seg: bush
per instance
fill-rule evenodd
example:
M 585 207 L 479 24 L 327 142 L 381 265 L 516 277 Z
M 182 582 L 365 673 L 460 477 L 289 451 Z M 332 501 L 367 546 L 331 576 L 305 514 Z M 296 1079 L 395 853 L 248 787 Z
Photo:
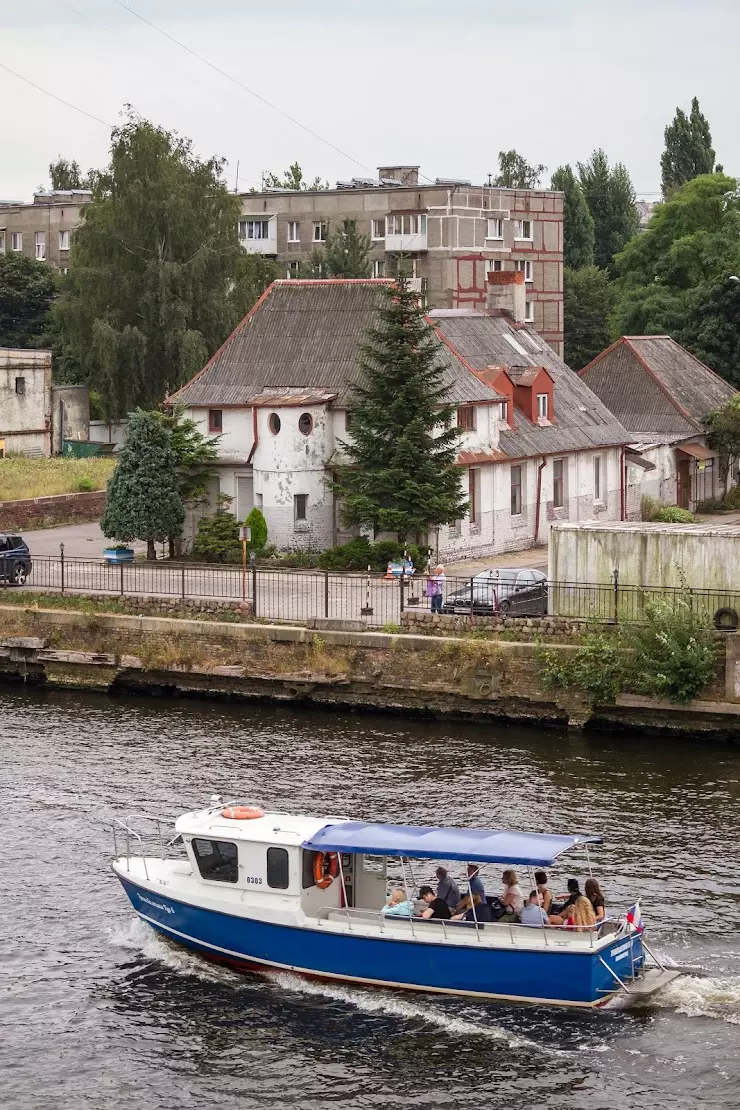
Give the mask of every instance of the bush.
M 258 553 L 264 549 L 267 543 L 268 535 L 268 530 L 265 518 L 262 512 L 258 507 L 254 507 L 246 518 L 245 524 L 251 531 L 251 539 L 249 543 L 249 550 Z
M 716 642 L 708 626 L 707 616 L 693 607 L 691 596 L 684 592 L 673 599 L 659 599 L 645 604 L 646 624 L 630 626 L 626 637 L 632 652 L 630 675 L 633 688 L 639 692 L 681 703 L 690 702 L 715 678 L 717 663 Z
M 660 501 L 646 495 L 641 498 L 641 518 L 643 522 L 682 523 L 692 523 L 696 521 L 695 516 L 687 510 Z
M 574 652 L 544 651 L 540 654 L 542 679 L 544 687 L 550 689 L 577 687 L 586 694 L 592 704 L 605 704 L 614 702 L 624 686 L 626 674 L 626 658 L 620 635 L 615 632 L 599 631 L 586 633 L 578 648 Z
M 366 570 L 369 565 L 373 571 L 385 571 L 389 562 L 400 562 L 403 556 L 404 546 L 397 541 L 387 540 L 373 544 L 365 537 L 357 537 L 347 543 L 326 550 L 319 556 L 319 566 L 328 570 Z M 414 544 L 406 544 L 406 551 L 418 574 L 425 569 L 427 558 L 426 549 Z
M 697 511 L 705 513 L 716 512 L 737 511 L 740 507 L 740 485 L 737 484 L 730 487 L 726 496 L 721 499 L 709 499 L 697 505 Z
M 75 485 L 75 492 L 91 492 L 96 490 L 97 486 L 94 480 L 86 475 L 76 480 Z
M 192 547 L 192 557 L 206 562 L 221 563 L 238 563 L 241 559 L 241 547 L 239 539 L 239 523 L 233 515 L 220 506 L 216 513 L 199 519 Z

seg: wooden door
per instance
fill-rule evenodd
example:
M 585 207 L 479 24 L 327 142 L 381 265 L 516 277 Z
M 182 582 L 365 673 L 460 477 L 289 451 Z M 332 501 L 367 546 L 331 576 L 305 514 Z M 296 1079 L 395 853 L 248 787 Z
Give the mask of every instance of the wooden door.
M 677 503 L 679 507 L 687 510 L 690 508 L 691 490 L 690 460 L 685 458 L 678 459 L 677 474 Z

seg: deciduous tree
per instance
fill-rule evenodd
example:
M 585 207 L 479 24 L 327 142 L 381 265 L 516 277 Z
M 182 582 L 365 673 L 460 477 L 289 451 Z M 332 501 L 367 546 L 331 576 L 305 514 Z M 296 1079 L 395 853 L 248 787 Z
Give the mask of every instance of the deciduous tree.
M 185 511 L 180 492 L 177 458 L 173 449 L 171 431 L 158 413 L 137 410 L 130 415 L 127 438 L 118 458 L 118 462 L 107 488 L 106 506 L 101 525 L 104 536 L 128 543 L 135 539 L 147 541 L 147 559 L 156 559 L 155 543 L 180 534 L 185 518 Z
M 610 321 L 616 301 L 616 290 L 607 273 L 593 265 L 578 270 L 564 269 L 564 309 L 565 361 L 575 371 L 580 370 L 611 343 Z
M 704 422 L 708 432 L 708 444 L 720 454 L 720 475 L 723 482 L 725 496 L 728 491 L 729 478 L 734 462 L 740 459 L 740 393 L 732 398 L 723 406 L 708 413 Z
M 614 258 L 637 232 L 639 227 L 639 217 L 636 206 L 636 195 L 626 168 L 621 162 L 610 167 L 606 153 L 601 149 L 594 152 L 586 163 L 578 163 L 579 180 L 595 226 L 594 262 L 599 268 L 612 270 Z
M 59 353 L 66 368 L 99 389 L 106 416 L 120 417 L 139 404 L 151 408 L 195 373 L 235 326 L 276 273 L 275 265 L 259 255 L 248 255 L 238 244 L 237 227 L 242 202 L 221 181 L 222 164 L 216 157 L 203 162 L 193 154 L 191 142 L 129 114 L 127 121 L 113 132 L 110 165 L 95 182 L 92 201 L 72 244 L 69 279 L 55 308 Z
M 662 187 L 664 196 L 668 197 L 675 188 L 701 175 L 712 173 L 715 167 L 715 155 L 708 121 L 700 111 L 698 99 L 694 96 L 689 117 L 679 106 L 673 121 L 665 129 L 665 149 L 661 157 Z
M 492 183 L 496 187 L 520 189 L 535 189 L 539 184 L 541 178 L 547 167 L 542 164 L 532 166 L 514 149 L 507 151 L 500 151 L 498 156 L 499 166 L 499 172 Z
M 595 224 L 590 212 L 581 185 L 569 164 L 557 169 L 552 175 L 551 190 L 564 192 L 564 267 L 574 270 L 592 266 L 594 262 Z
M 49 164 L 49 174 L 52 190 L 91 189 L 97 177 L 97 171 L 89 170 L 87 174 L 83 175 L 79 164 L 76 160 L 68 160 L 59 155 L 57 161 Z
M 355 220 L 346 220 L 343 224 L 335 226 L 330 225 L 327 230 L 325 245 L 314 249 L 310 257 L 306 273 L 313 277 L 336 278 L 364 278 L 370 276 L 371 267 L 369 259 L 370 242 L 369 237 L 358 230 Z
M 47 264 L 33 260 L 22 254 L 14 253 L 0 255 L 0 347 L 39 348 L 49 343 L 51 322 L 50 310 L 56 291 L 55 274 Z
M 397 534 L 400 541 L 425 537 L 429 531 L 463 516 L 468 506 L 461 494 L 460 471 L 454 464 L 461 433 L 454 421 L 455 408 L 449 402 L 439 344 L 413 294 L 409 292 L 402 278 L 395 284 L 379 288 L 381 303 L 375 323 L 368 329 L 359 359 L 360 383 L 354 388 L 350 406 L 352 438 L 342 444 L 349 463 L 338 470 L 334 490 L 342 500 L 342 514 L 347 525 L 362 525 Z
M 263 175 L 263 188 L 272 188 L 290 189 L 302 191 L 326 190 L 330 187 L 328 181 L 324 181 L 318 176 L 311 181 L 305 179 L 301 165 L 296 161 L 285 170 L 282 178 L 270 171 Z

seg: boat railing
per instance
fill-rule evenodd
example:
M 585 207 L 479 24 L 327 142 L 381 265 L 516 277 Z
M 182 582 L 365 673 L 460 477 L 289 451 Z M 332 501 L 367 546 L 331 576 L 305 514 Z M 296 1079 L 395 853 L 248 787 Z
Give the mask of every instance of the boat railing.
M 468 921 L 389 914 L 367 909 L 327 906 L 319 909 L 316 916 L 319 926 L 328 921 L 345 922 L 352 932 L 353 925 L 378 924 L 382 935 L 388 926 L 409 923 L 412 933 L 419 927 L 435 930 L 441 929 L 443 937 L 470 935 L 472 931 L 480 943 L 486 930 L 489 936 L 499 936 L 506 930 L 512 945 L 536 933 L 542 936 L 546 947 L 556 942 L 556 938 L 565 934 L 587 935 L 589 947 L 593 948 L 601 938 L 600 931 L 602 923 L 592 926 L 575 927 L 566 925 L 541 927 L 513 922 Z
M 165 860 L 168 847 L 172 848 L 179 839 L 177 835 L 166 841 L 163 830 L 175 823 L 172 818 L 144 813 L 130 813 L 122 819 L 117 818 L 112 821 L 112 828 L 114 843 L 114 854 L 116 859 L 120 858 L 119 849 L 119 837 L 124 838 L 125 848 L 126 869 L 130 872 L 131 848 L 132 839 L 138 844 L 146 878 L 149 878 L 143 839 L 157 843 L 160 858 Z M 134 822 L 143 822 L 149 823 L 140 833 L 134 826 Z

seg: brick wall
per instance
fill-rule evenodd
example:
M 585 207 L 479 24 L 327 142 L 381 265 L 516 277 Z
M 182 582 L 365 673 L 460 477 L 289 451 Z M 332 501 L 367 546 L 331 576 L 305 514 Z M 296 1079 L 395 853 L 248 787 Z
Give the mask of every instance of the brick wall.
M 38 529 L 75 521 L 86 522 L 98 520 L 104 512 L 106 494 L 105 490 L 44 497 L 15 501 L 0 501 L 0 531 L 18 531 Z

